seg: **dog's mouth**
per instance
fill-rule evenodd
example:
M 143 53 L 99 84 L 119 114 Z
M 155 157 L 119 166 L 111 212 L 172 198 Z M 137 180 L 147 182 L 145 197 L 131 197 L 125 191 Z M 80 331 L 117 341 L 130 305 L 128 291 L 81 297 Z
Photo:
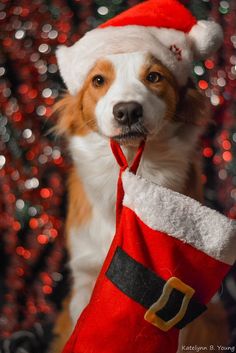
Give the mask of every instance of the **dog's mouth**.
M 148 133 L 146 129 L 147 128 L 142 127 L 141 129 L 140 127 L 137 129 L 132 129 L 132 128 L 128 130 L 124 129 L 123 130 L 120 134 L 113 136 L 112 138 L 120 144 L 126 144 L 130 143 L 132 144 L 144 139 L 146 139 Z

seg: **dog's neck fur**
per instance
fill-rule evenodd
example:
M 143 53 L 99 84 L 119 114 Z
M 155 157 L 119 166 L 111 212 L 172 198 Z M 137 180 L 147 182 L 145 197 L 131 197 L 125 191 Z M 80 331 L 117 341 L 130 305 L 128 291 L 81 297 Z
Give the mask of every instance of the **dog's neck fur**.
M 183 192 L 193 151 L 195 149 L 197 140 L 199 133 L 199 128 L 195 126 L 186 126 L 180 122 L 180 124 L 167 122 L 168 126 L 164 126 L 160 133 L 155 139 L 149 140 L 146 143 L 145 149 L 138 173 L 150 181 L 162 186 L 179 192 Z M 92 132 L 86 136 L 81 137 L 75 136 L 71 138 L 70 144 L 70 148 L 75 165 L 91 204 L 92 208 L 102 208 L 102 212 L 106 217 L 114 211 L 114 204 L 116 196 L 115 190 L 117 181 L 119 168 L 110 148 L 109 140 L 94 132 Z M 132 147 L 123 148 L 128 160 L 131 161 L 135 154 L 136 148 Z
M 71 267 L 74 279 L 74 292 L 77 294 L 72 298 L 71 307 L 71 313 L 72 317 L 75 322 L 83 308 L 88 303 L 91 292 L 98 274 L 108 250 L 114 234 L 115 228 L 115 213 L 116 187 L 118 178 L 119 168 L 110 148 L 109 141 L 97 133 L 92 132 L 86 136 L 81 137 L 77 136 L 72 137 L 70 141 L 70 149 L 80 180 L 81 180 L 92 209 L 92 215 L 88 222 L 78 227 L 72 227 L 69 232 L 71 254 Z M 199 133 L 199 127 L 167 122 L 168 126 L 164 127 L 160 133 L 155 139 L 146 142 L 145 148 L 142 160 L 138 170 L 138 174 L 153 182 L 162 186 L 167 187 L 179 192 L 184 192 L 184 190 L 193 153 Z M 136 148 L 123 148 L 129 162 L 133 159 Z

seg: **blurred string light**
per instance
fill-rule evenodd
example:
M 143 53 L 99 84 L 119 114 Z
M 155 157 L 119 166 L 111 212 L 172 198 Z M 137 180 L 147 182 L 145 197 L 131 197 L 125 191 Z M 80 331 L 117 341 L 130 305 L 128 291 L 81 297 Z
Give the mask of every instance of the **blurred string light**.
M 109 10 L 107 7 L 103 6 L 102 6 L 98 8 L 98 11 L 97 9 L 98 14 L 103 16 L 108 14 Z
M 235 188 L 236 182 L 236 165 L 235 161 L 236 155 L 236 147 L 234 139 L 236 115 L 236 109 L 235 105 L 236 97 L 236 35 L 236 3 L 233 1 L 220 1 L 212 3 L 212 15 L 223 26 L 225 39 L 224 44 L 217 55 L 202 62 L 198 62 L 194 67 L 193 72 L 194 78 L 196 83 L 203 92 L 209 99 L 214 111 L 215 122 L 218 129 L 214 128 L 209 133 L 210 138 L 206 136 L 204 142 L 203 151 L 203 155 L 206 159 L 207 164 L 210 159 L 215 167 L 216 174 L 214 178 L 204 173 L 203 178 L 206 185 L 206 197 L 212 206 L 215 207 L 218 200 L 218 207 L 227 214 L 230 218 L 236 218 L 236 212 L 235 201 L 231 191 Z M 215 140 L 212 139 L 212 131 L 215 130 Z
M 55 306 L 49 298 L 57 284 L 64 277 L 59 273 L 61 261 L 64 257 L 63 247 L 64 241 L 63 237 L 62 198 L 65 191 L 64 174 L 67 169 L 67 163 L 61 151 L 61 146 L 56 145 L 54 138 L 46 133 L 54 123 L 51 117 L 52 107 L 59 94 L 60 85 L 55 75 L 58 71 L 54 50 L 56 46 L 67 41 L 73 27 L 68 23 L 72 15 L 70 8 L 62 0 L 49 7 L 43 0 L 32 3 L 3 1 L 0 5 L 0 37 L 2 49 L 0 56 L 0 188 L 1 195 L 0 202 L 1 213 L 0 218 L 1 243 L 8 258 L 8 265 L 5 269 L 5 289 L 4 304 L 0 310 L 0 326 L 1 338 L 8 338 L 17 328 L 30 329 L 35 322 L 44 317 L 48 322 L 52 322 L 55 315 Z M 49 245 L 54 244 L 47 256 L 41 257 Z M 33 272 L 33 268 L 37 269 L 38 275 Z M 77 40 L 78 35 L 71 40 Z
M 222 15 L 223 13 L 223 15 L 228 13 L 229 11 L 230 5 L 228 1 L 220 1 L 220 3 L 219 10 Z

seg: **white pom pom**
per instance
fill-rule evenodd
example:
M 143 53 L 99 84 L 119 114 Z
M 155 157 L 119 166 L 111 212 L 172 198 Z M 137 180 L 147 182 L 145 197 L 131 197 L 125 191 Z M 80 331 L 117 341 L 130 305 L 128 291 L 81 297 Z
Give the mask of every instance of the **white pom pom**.
M 196 25 L 194 25 L 189 33 L 189 36 L 192 42 L 195 59 L 204 59 L 208 57 L 216 51 L 221 45 L 223 41 L 223 32 L 219 24 L 211 21 L 200 20 L 202 21 L 198 21 Z

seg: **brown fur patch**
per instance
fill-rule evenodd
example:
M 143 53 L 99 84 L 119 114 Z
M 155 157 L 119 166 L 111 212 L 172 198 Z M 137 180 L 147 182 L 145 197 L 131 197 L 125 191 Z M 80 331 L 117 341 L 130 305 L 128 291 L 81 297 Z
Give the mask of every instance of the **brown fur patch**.
M 73 330 L 73 326 L 70 315 L 69 309 L 69 305 L 71 298 L 70 294 L 65 300 L 64 299 L 62 310 L 59 314 L 57 318 L 56 324 L 53 331 L 54 335 L 54 338 L 49 348 L 49 352 L 47 353 L 61 353 L 63 349 Z
M 140 74 L 140 78 L 143 83 L 156 95 L 164 100 L 167 106 L 166 119 L 172 119 L 174 116 L 179 98 L 179 91 L 178 86 L 176 80 L 170 71 L 158 60 L 152 56 L 147 57 L 147 63 L 142 69 Z M 152 83 L 146 80 L 147 75 L 151 72 L 158 72 L 163 77 L 160 81 L 156 83 Z
M 66 229 L 66 233 L 69 234 L 69 230 L 74 227 L 86 223 L 90 219 L 91 215 L 91 206 L 88 200 L 82 183 L 79 178 L 78 174 L 75 168 L 71 171 L 68 182 L 69 196 L 68 194 L 69 201 L 69 205 L 67 214 Z M 68 248 L 70 249 L 70 244 L 68 244 Z
M 68 184 L 69 195 L 68 196 L 69 201 L 69 205 L 67 213 L 66 226 L 66 233 L 67 237 L 66 242 L 68 252 L 70 253 L 72 246 L 69 235 L 70 230 L 74 227 L 79 227 L 77 226 L 82 225 L 90 219 L 92 210 L 81 181 L 75 168 L 73 168 L 70 173 Z M 62 310 L 58 316 L 53 332 L 55 336 L 49 349 L 49 353 L 58 353 L 62 351 L 73 330 L 73 325 L 70 314 L 69 305 L 74 294 L 73 292 L 67 296 L 63 303 L 63 307 Z
M 98 100 L 106 94 L 111 85 L 114 81 L 115 77 L 115 71 L 113 65 L 110 61 L 106 60 L 100 60 L 91 71 L 88 76 L 85 82 L 83 89 L 83 114 L 88 120 L 92 121 L 95 115 L 94 113 Z M 95 87 L 92 83 L 92 78 L 96 75 L 101 75 L 105 78 L 104 84 L 100 87 Z
M 189 167 L 188 176 L 185 186 L 185 190 L 183 190 L 183 194 L 184 194 L 202 203 L 204 202 L 203 192 L 203 188 L 201 176 L 202 167 L 200 161 L 200 157 L 198 153 L 194 153 L 191 160 L 193 161 L 190 165 Z
M 103 97 L 109 89 L 115 78 L 115 71 L 111 62 L 107 60 L 99 60 L 89 73 L 85 82 L 81 90 L 74 96 L 68 94 L 57 103 L 54 110 L 59 113 L 59 117 L 56 130 L 59 134 L 74 135 L 78 135 L 82 136 L 87 134 L 91 131 L 97 131 L 97 125 L 95 115 L 95 110 L 97 103 L 101 97 Z M 100 88 L 93 85 L 93 77 L 97 75 L 102 75 L 105 79 L 104 83 Z
M 187 86 L 184 90 L 180 91 L 180 98 L 175 115 L 175 120 L 178 121 L 182 121 L 182 122 L 196 125 L 201 126 L 205 126 L 209 123 L 210 119 L 210 113 L 206 98 L 192 85 L 191 86 Z
M 71 96 L 73 95 L 68 94 L 64 97 L 58 102 L 56 104 L 54 110 L 59 116 L 55 130 L 59 134 L 69 135 L 78 134 L 82 136 L 88 134 L 91 128 L 91 127 L 95 128 L 95 122 L 89 124 L 89 123 L 82 113 L 82 104 L 81 106 L 82 98 L 82 93 L 80 92 L 75 96 Z
M 161 62 L 152 56 L 148 56 L 147 63 L 143 68 L 140 75 L 142 82 L 155 94 L 164 100 L 167 106 L 167 110 L 165 118 L 181 122 L 206 126 L 209 121 L 209 112 L 207 110 L 206 98 L 196 89 L 193 84 L 187 86 L 183 88 L 180 88 L 174 76 Z M 146 80 L 147 75 L 151 72 L 159 72 L 163 79 L 156 83 L 151 83 Z

